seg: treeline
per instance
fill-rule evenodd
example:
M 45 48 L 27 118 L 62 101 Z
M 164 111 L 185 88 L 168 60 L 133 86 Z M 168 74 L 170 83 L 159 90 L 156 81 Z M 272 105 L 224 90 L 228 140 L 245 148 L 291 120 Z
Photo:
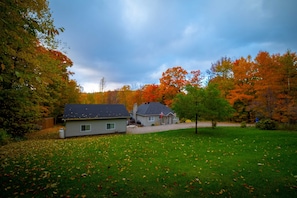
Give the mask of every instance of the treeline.
M 146 102 L 160 102 L 170 107 L 174 98 L 178 93 L 182 92 L 187 85 L 191 85 L 197 87 L 201 86 L 202 79 L 200 76 L 200 70 L 188 72 L 180 66 L 175 66 L 177 67 L 170 68 L 163 72 L 159 84 L 149 84 L 145 85 L 139 89 L 135 90 L 131 90 L 131 88 L 129 85 L 125 85 L 121 88 L 113 91 L 102 92 L 88 93 L 82 93 L 80 99 L 80 103 L 87 104 L 99 103 L 108 104 L 116 104 L 120 103 L 125 105 L 128 111 L 131 111 L 135 103 L 140 104 Z
M 246 58 L 242 58 L 232 61 L 227 58 L 223 58 L 211 67 L 210 74 L 211 78 L 210 83 L 217 83 L 223 95 L 230 103 L 236 111 L 233 119 L 236 121 L 253 121 L 257 118 L 262 119 L 264 118 L 274 120 L 281 123 L 295 124 L 297 120 L 297 58 L 296 53 L 288 51 L 282 55 L 278 54 L 273 54 L 271 55 L 267 52 L 259 52 L 257 56 L 253 59 L 249 56 Z
M 72 74 L 67 69 L 72 66 L 72 61 L 64 54 L 57 50 L 58 42 L 54 37 L 64 29 L 59 29 L 54 26 L 49 10 L 47 1 L 42 0 L 30 1 L 17 1 L 5 0 L 0 3 L 1 12 L 0 13 L 0 40 L 0 108 L 0 139 L 4 134 L 9 134 L 14 137 L 21 136 L 30 131 L 38 128 L 37 124 L 39 120 L 45 117 L 51 117 L 58 118 L 63 112 L 63 108 L 66 103 L 77 103 L 79 98 L 80 89 L 76 82 L 68 77 Z
M 114 91 L 91 93 L 82 93 L 80 99 L 80 103 L 107 103 L 114 104 L 118 103 L 125 104 L 128 110 L 132 110 L 133 104 L 136 103 L 140 104 L 146 102 L 160 102 L 171 107 L 173 101 L 177 94 L 185 91 L 185 86 L 190 85 L 199 88 L 207 86 L 210 84 L 217 84 L 221 93 L 221 97 L 227 100 L 235 110 L 232 120 L 238 122 L 246 121 L 247 122 L 254 122 L 256 118 L 261 119 L 270 119 L 282 123 L 295 124 L 297 120 L 297 57 L 295 52 L 288 51 L 283 54 L 271 54 L 261 51 L 254 59 L 250 56 L 232 60 L 225 56 L 210 66 L 206 77 L 202 77 L 199 70 L 188 72 L 180 66 L 170 68 L 163 73 L 159 84 L 148 84 L 137 90 L 131 90 L 130 86 L 126 85 L 119 89 Z

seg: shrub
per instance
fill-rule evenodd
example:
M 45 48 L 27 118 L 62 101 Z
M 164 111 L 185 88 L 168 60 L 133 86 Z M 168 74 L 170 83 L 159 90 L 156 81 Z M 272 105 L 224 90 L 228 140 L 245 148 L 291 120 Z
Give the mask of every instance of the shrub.
M 8 135 L 6 131 L 4 129 L 0 129 L 0 145 L 4 145 L 9 143 L 11 139 L 10 135 Z
M 186 119 L 184 118 L 180 118 L 180 123 L 185 123 Z
M 260 120 L 260 121 L 256 123 L 256 128 L 258 128 L 262 130 L 275 130 L 277 126 L 277 123 L 274 121 L 270 119 L 266 119 L 264 120 Z
M 297 129 L 297 124 L 293 124 L 283 123 L 278 125 L 278 129 L 283 130 L 296 131 Z
M 212 125 L 213 130 L 217 125 L 217 121 L 213 120 L 211 121 Z
M 240 126 L 242 127 L 240 128 L 246 128 L 247 126 L 245 121 L 242 121 Z

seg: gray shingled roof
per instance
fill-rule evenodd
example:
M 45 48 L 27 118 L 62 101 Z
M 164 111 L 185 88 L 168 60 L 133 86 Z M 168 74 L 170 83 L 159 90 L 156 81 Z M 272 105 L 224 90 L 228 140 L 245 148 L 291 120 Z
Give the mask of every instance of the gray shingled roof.
M 137 110 L 136 114 L 141 115 L 160 115 L 162 111 L 165 116 L 171 113 L 173 114 L 174 112 L 168 107 L 158 102 L 148 102 L 150 103 L 146 103 L 139 106 Z
M 118 104 L 67 104 L 65 107 L 64 112 L 63 119 L 67 120 L 76 119 L 74 120 L 81 119 L 99 119 L 120 118 L 129 118 L 129 114 L 124 105 Z

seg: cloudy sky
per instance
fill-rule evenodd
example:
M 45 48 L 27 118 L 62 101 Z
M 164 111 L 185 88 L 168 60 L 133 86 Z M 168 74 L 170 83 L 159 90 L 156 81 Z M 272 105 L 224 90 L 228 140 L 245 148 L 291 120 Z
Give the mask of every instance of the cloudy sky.
M 260 51 L 267 51 L 271 53 L 283 53 L 289 50 L 297 53 L 297 0 L 292 0 L 150 0 L 49 0 L 51 10 L 56 27 L 65 27 L 65 32 L 58 37 L 62 42 L 61 47 L 66 51 L 68 57 L 75 63 L 71 69 L 75 74 L 72 78 L 76 80 L 83 88 L 85 92 L 98 92 L 100 79 L 104 77 L 106 82 L 105 91 L 117 89 L 125 85 L 130 85 L 132 89 L 148 84 L 158 84 L 163 72 L 175 66 L 181 66 L 189 72 L 199 69 L 203 72 L 210 68 L 213 63 L 225 56 L 234 59 L 250 55 L 254 58 Z

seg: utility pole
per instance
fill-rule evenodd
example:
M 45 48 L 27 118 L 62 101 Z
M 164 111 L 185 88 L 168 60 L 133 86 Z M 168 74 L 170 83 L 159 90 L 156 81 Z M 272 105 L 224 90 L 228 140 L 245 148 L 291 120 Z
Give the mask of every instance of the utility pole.
M 195 121 L 195 133 L 197 134 L 198 133 L 197 128 L 198 119 L 197 106 L 198 102 L 196 100 L 196 108 Z

